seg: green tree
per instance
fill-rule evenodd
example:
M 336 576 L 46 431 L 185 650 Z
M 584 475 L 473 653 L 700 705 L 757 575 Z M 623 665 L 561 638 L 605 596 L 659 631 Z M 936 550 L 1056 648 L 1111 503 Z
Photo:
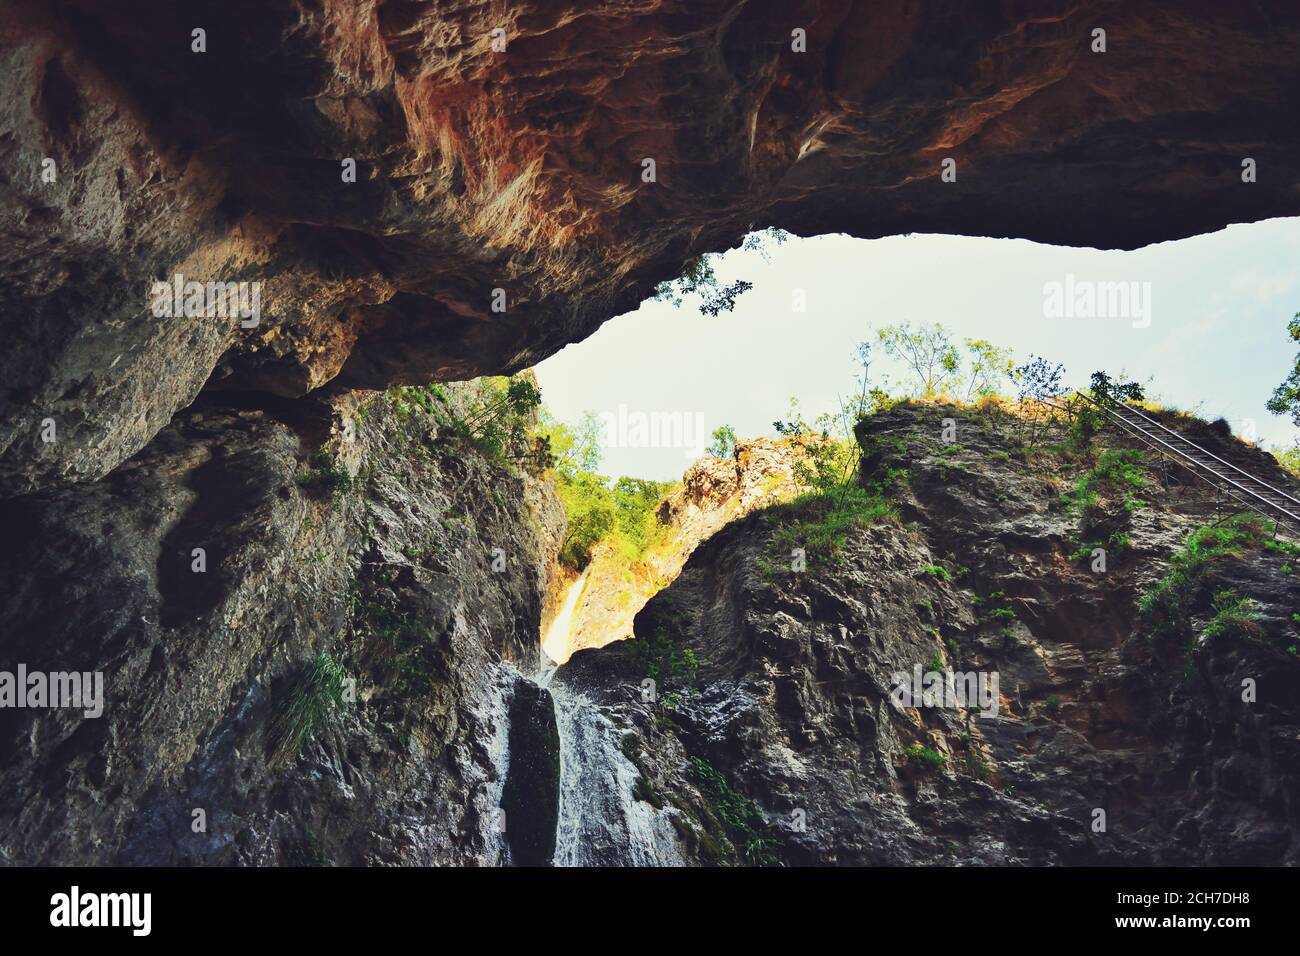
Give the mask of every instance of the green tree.
M 659 525 L 656 516 L 657 508 L 667 492 L 674 486 L 672 482 L 661 482 L 625 476 L 616 480 L 611 491 L 611 497 L 616 513 L 617 529 L 631 547 L 626 549 L 629 557 L 635 559 L 654 541 Z
M 1117 379 L 1102 371 L 1094 371 L 1091 376 L 1089 394 L 1095 404 L 1121 404 L 1131 401 L 1142 401 L 1145 397 L 1143 385 L 1135 381 L 1125 381 L 1122 369 Z M 1084 401 L 1075 401 L 1070 404 L 1072 421 L 1070 427 L 1071 442 L 1078 448 L 1087 447 L 1096 433 L 1105 425 L 1107 420 L 1094 404 Z
M 856 442 L 838 439 L 832 436 L 833 416 L 825 415 L 819 416 L 815 425 L 810 425 L 805 421 L 797 399 L 792 396 L 785 419 L 772 422 L 776 432 L 803 453 L 794 463 L 792 470 L 794 478 L 801 484 L 822 494 L 839 492 L 851 478 L 856 464 L 859 450 Z
M 1124 373 L 1121 369 L 1120 378 L 1113 378 L 1103 371 L 1092 372 L 1090 384 L 1090 393 L 1096 402 L 1122 404 L 1129 401 L 1140 402 L 1145 398 L 1144 387 L 1136 381 L 1122 381 Z
M 541 417 L 541 430 L 549 443 L 555 471 L 557 493 L 565 509 L 568 525 L 560 551 L 560 562 L 581 572 L 590 561 L 592 550 L 602 540 L 612 544 L 628 562 L 636 561 L 656 539 L 659 526 L 655 516 L 658 506 L 673 484 L 622 476 L 614 482 L 599 473 L 601 424 L 594 413 L 586 412 L 576 428 L 560 422 L 543 410 Z
M 552 417 L 548 411 L 541 409 L 539 431 L 548 440 L 557 475 L 562 480 L 571 480 L 580 472 L 596 472 L 600 464 L 600 439 L 602 427 L 594 412 L 587 411 L 576 427 L 572 427 Z
M 588 564 L 592 547 L 615 529 L 617 522 L 616 508 L 606 478 L 599 474 L 601 425 L 594 412 L 586 411 L 576 427 L 557 420 L 543 408 L 540 418 L 540 430 L 548 443 L 554 463 L 557 493 L 566 511 L 567 526 L 559 557 L 562 563 L 581 571 Z
M 986 340 L 968 338 L 963 341 L 970 359 L 966 374 L 967 385 L 963 397 L 967 402 L 973 398 L 999 394 L 1004 383 L 1012 377 L 1013 369 L 1012 350 L 994 345 Z
M 961 357 L 947 329 L 940 322 L 929 325 L 904 322 L 885 326 L 878 330 L 877 339 L 885 354 L 906 366 L 915 378 L 914 389 L 921 397 L 931 397 L 943 393 L 945 389 L 957 381 L 961 364 Z
M 679 278 L 659 283 L 651 295 L 652 300 L 668 302 L 679 308 L 688 296 L 698 296 L 700 313 L 716 317 L 722 312 L 734 310 L 737 298 L 754 286 L 750 281 L 738 280 L 722 286 L 713 266 L 720 256 L 715 253 L 703 253 L 687 261 Z M 789 234 L 774 226 L 749 233 L 741 243 L 741 249 L 759 252 L 766 261 L 770 258 L 770 245 L 784 243 Z
M 1294 424 L 1300 426 L 1300 355 L 1297 355 L 1293 368 L 1286 379 L 1276 387 L 1266 405 L 1269 411 L 1277 415 L 1290 414 Z M 1288 324 L 1288 333 L 1293 341 L 1300 342 L 1300 313 L 1296 313 Z
M 566 512 L 568 524 L 559 557 L 561 562 L 579 571 L 583 570 L 590 561 L 593 546 L 613 531 L 618 523 L 618 514 L 605 478 L 594 473 L 579 472 L 570 478 L 563 478 L 557 485 L 557 490 Z
M 455 423 L 454 430 L 470 440 L 491 457 L 526 457 L 533 451 L 528 438 L 534 424 L 534 416 L 541 404 L 541 393 L 530 373 L 508 378 L 494 378 L 485 380 L 484 394 L 476 408 L 469 411 L 464 419 Z
M 1046 427 L 1057 419 L 1060 400 L 1067 390 L 1062 383 L 1064 366 L 1031 353 L 1029 361 L 1013 370 L 1011 376 L 1017 390 L 1021 413 L 1016 419 L 1018 436 L 1023 443 L 1035 444 Z M 1026 406 L 1032 407 L 1037 406 L 1038 415 L 1026 415 Z M 1096 422 L 1091 422 L 1089 427 L 1095 428 Z M 1087 414 L 1094 414 L 1089 406 Z
M 1300 477 L 1300 445 L 1294 445 L 1288 448 L 1275 448 L 1272 453 L 1283 469 L 1295 477 Z
M 729 424 L 723 424 L 713 431 L 711 444 L 705 449 L 705 453 L 719 458 L 729 458 L 733 456 L 737 437 L 735 432 Z
M 831 416 L 833 423 L 830 432 L 843 440 L 856 442 L 855 427 L 858 421 L 891 407 L 898 401 L 889 394 L 887 376 L 878 383 L 873 381 L 870 371 L 872 360 L 872 342 L 864 341 L 858 344 L 856 351 L 856 371 L 854 377 L 859 392 L 846 397 L 838 397 L 839 410 L 837 415 Z
M 765 261 L 770 261 L 770 244 L 781 245 L 789 238 L 790 234 L 777 227 L 769 227 L 748 234 L 741 244 L 741 248 L 750 251 L 757 251 Z
M 715 254 L 704 254 L 688 261 L 681 277 L 675 280 L 659 283 L 651 297 L 657 301 L 667 301 L 679 308 L 687 296 L 694 295 L 699 297 L 699 309 L 701 313 L 715 317 L 723 311 L 733 311 L 739 295 L 752 288 L 752 283 L 744 280 L 737 280 L 725 286 L 720 283 L 713 266 Z
M 929 325 L 904 322 L 885 326 L 877 331 L 876 338 L 886 356 L 904 365 L 912 377 L 907 389 L 912 393 L 927 398 L 953 391 L 954 397 L 967 401 L 980 397 L 999 394 L 1013 374 L 1013 351 L 983 339 L 965 338 L 959 348 L 948 329 L 938 322 Z M 869 390 L 860 402 L 865 407 L 887 398 L 883 391 Z M 866 368 L 869 363 L 869 342 L 859 345 L 859 362 Z

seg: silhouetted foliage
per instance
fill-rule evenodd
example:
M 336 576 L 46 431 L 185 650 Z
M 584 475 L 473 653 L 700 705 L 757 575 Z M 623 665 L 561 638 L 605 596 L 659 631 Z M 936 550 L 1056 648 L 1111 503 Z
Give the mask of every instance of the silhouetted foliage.
M 734 310 L 737 297 L 754 287 L 750 281 L 737 280 L 722 286 L 713 266 L 718 257 L 717 253 L 706 253 L 688 260 L 679 279 L 658 283 L 651 297 L 654 301 L 666 301 L 679 308 L 687 296 L 696 295 L 699 299 L 699 310 L 703 314 L 715 317 L 722 312 Z M 783 243 L 789 235 L 779 229 L 771 227 L 748 234 L 740 245 L 742 249 L 759 252 L 766 260 L 769 256 L 768 242 Z
M 1300 427 L 1300 355 L 1297 355 L 1294 366 L 1285 381 L 1276 387 L 1266 405 L 1269 411 L 1275 414 L 1290 414 L 1294 424 Z M 1297 313 L 1288 324 L 1288 333 L 1293 341 L 1300 342 L 1300 313 Z

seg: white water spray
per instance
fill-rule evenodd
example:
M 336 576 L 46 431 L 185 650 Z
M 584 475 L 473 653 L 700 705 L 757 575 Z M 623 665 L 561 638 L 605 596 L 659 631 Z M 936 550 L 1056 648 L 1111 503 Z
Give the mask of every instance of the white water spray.
M 668 814 L 633 796 L 638 772 L 621 750 L 621 733 L 598 707 L 581 695 L 559 684 L 551 688 L 556 712 L 561 754 L 561 783 L 554 866 L 670 866 L 685 865 L 678 848 L 678 839 Z
M 543 658 L 537 682 L 552 694 L 560 746 L 560 789 L 554 866 L 630 865 L 634 866 L 685 865 L 678 848 L 678 838 L 667 813 L 635 798 L 634 792 L 638 771 L 621 751 L 621 733 L 595 703 L 553 678 L 560 666 L 570 658 L 573 619 L 588 579 L 589 569 L 569 585 L 557 614 L 542 637 Z

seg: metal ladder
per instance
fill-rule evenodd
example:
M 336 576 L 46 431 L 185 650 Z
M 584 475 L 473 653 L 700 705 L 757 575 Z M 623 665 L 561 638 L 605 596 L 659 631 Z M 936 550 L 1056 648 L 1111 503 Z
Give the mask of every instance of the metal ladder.
M 1219 493 L 1294 534 L 1300 533 L 1300 500 L 1217 456 L 1178 433 L 1130 406 L 1109 402 L 1099 402 L 1080 392 L 1081 397 L 1091 403 L 1108 419 L 1134 438 L 1172 461 L 1215 488 Z

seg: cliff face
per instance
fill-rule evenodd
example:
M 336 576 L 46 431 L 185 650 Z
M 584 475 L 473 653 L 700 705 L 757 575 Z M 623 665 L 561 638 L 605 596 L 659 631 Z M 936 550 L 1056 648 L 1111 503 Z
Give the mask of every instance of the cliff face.
M 590 563 L 580 576 L 566 569 L 552 578 L 553 593 L 548 615 L 543 619 L 544 653 L 561 664 L 577 649 L 600 647 L 632 636 L 634 618 L 652 595 L 672 581 L 699 544 L 730 522 L 759 508 L 772 506 L 795 495 L 797 488 L 792 472 L 795 455 L 787 444 L 766 439 L 737 442 L 731 458 L 703 457 L 684 472 L 681 486 L 666 497 L 656 513 L 658 540 L 630 566 L 609 543 L 599 544 L 593 550 Z M 558 625 L 552 618 L 571 600 L 573 604 Z
M 679 578 L 651 601 L 636 619 L 637 640 L 575 655 L 556 677 L 617 714 L 638 774 L 637 792 L 670 812 L 692 860 L 805 863 L 1274 864 L 1300 862 L 1296 743 L 1300 738 L 1296 547 L 1253 535 L 1201 567 L 1176 556 L 1193 529 L 1216 520 L 1213 493 L 1151 469 L 1135 505 L 1120 486 L 1102 485 L 1098 501 L 1079 512 L 1060 501 L 1096 464 L 1055 453 L 1022 453 L 1009 423 L 944 407 L 902 406 L 867 422 L 860 435 L 882 469 L 895 469 L 892 496 L 900 517 L 851 530 L 838 557 L 797 571 L 776 535 L 796 518 L 780 509 L 756 513 L 726 527 L 694 552 Z M 965 708 L 894 700 L 895 675 L 919 670 L 997 675 L 996 716 L 980 716 L 983 699 Z M 1286 487 L 1268 457 L 1201 427 L 1195 438 Z M 1142 609 L 1142 597 L 1181 569 L 1175 618 Z M 1091 546 L 1102 526 L 1118 532 L 1099 571 Z M 941 440 L 943 417 L 958 421 L 956 443 Z M 644 700 L 645 678 L 656 679 L 656 699 Z
M 556 553 L 564 519 L 550 486 L 495 464 L 470 448 L 438 439 L 428 412 L 370 395 L 363 404 L 319 405 L 311 418 L 217 406 L 188 409 L 113 477 L 75 489 L 4 503 L 7 542 L 0 565 L 8 587 L 0 613 L 0 670 L 103 672 L 103 716 L 93 720 L 67 709 L 0 709 L 0 860 L 11 863 L 252 864 L 494 863 L 507 859 L 500 814 L 510 741 L 528 736 L 510 720 L 520 675 L 535 670 L 544 568 Z M 331 716 L 299 741 L 280 732 L 298 707 L 322 702 L 323 687 L 305 695 L 301 676 L 325 653 L 355 684 Z M 451 408 L 474 386 L 450 387 Z
M 872 236 L 918 231 L 1024 237 L 1054 243 L 1131 247 L 1300 210 L 1296 86 L 1300 14 L 1292 4 L 1049 2 L 969 4 L 827 0 L 665 3 L 202 2 L 192 3 L 17 0 L 0 12 L 0 237 L 0 324 L 8 346 L 0 360 L 0 488 L 10 494 L 102 476 L 138 451 L 205 388 L 297 397 L 330 384 L 375 387 L 521 369 L 597 328 L 700 253 L 728 247 L 754 226 Z M 215 314 L 158 317 L 152 283 L 175 279 L 260 283 L 257 325 Z M 941 162 L 956 160 L 956 182 L 941 181 Z M 1257 163 L 1257 182 L 1242 183 L 1244 159 Z M 47 418 L 58 427 L 57 442 L 40 439 Z M 1105 30 L 1105 52 L 1094 52 L 1095 29 Z
M 440 412 L 390 394 L 315 405 L 312 416 L 200 403 L 180 416 L 141 454 L 103 481 L 6 502 L 2 670 L 102 672 L 103 716 L 85 720 L 78 709 L 0 709 L 0 859 L 7 863 L 404 864 L 1036 863 L 1297 864 L 1300 738 L 1299 546 L 1216 513 L 1214 495 L 1104 436 L 1087 456 L 1054 447 L 1061 433 L 1026 434 L 1015 419 L 936 405 L 901 405 L 864 423 L 865 485 L 885 488 L 894 515 L 842 528 L 842 546 L 828 554 L 800 502 L 740 512 L 696 546 L 679 575 L 635 616 L 636 638 L 580 650 L 558 670 L 540 666 L 538 623 L 564 520 L 549 485 L 438 432 L 437 421 L 472 397 L 474 385 L 448 388 Z M 897 675 L 919 670 L 997 677 L 988 696 L 955 704 L 896 700 Z M 1270 458 L 1204 425 L 1168 418 L 1219 455 L 1285 486 Z M 684 488 L 743 501 L 738 462 L 704 461 Z M 1212 535 L 1187 548 L 1188 536 L 1208 524 Z

